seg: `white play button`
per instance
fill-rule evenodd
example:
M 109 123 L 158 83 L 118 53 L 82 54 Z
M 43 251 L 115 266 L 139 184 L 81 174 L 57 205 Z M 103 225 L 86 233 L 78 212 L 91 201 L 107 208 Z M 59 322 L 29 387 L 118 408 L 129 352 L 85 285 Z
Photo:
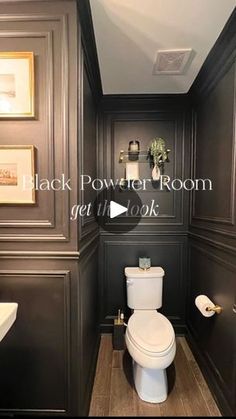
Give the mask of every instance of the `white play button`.
M 142 202 L 138 194 L 134 191 L 132 191 L 128 188 L 121 191 L 120 185 L 116 186 L 114 190 L 114 184 L 112 187 L 103 190 L 98 194 L 93 206 L 93 214 L 99 226 L 106 232 L 117 234 L 123 234 L 132 230 L 137 226 L 141 219 L 139 208 L 142 208 Z
M 116 217 L 125 212 L 129 209 L 127 208 L 126 207 L 119 204 L 114 201 L 110 201 L 110 218 L 112 218 Z

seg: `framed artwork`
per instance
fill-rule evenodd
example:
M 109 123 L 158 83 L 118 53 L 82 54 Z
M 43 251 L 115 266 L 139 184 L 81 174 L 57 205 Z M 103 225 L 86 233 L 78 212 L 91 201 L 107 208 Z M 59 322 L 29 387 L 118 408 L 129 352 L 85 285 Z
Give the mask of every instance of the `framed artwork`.
M 33 52 L 0 52 L 0 118 L 30 118 L 34 117 L 34 57 Z
M 0 204 L 35 204 L 35 187 L 34 183 L 35 173 L 35 147 L 31 145 L 15 146 L 4 146 L 0 146 Z

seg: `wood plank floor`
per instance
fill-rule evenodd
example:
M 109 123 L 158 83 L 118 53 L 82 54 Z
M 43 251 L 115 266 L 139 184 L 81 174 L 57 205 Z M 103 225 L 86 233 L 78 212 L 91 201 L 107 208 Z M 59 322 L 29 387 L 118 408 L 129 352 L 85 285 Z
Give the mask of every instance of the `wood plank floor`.
M 132 364 L 131 359 L 127 351 L 113 351 L 112 345 L 111 335 L 102 335 L 97 367 L 90 409 L 90 416 L 221 416 L 216 404 L 204 379 L 202 374 L 184 337 L 177 337 L 177 351 L 174 364 L 169 367 L 167 371 L 169 387 L 169 395 L 165 402 L 158 404 L 152 404 L 141 401 L 138 397 L 132 383 Z

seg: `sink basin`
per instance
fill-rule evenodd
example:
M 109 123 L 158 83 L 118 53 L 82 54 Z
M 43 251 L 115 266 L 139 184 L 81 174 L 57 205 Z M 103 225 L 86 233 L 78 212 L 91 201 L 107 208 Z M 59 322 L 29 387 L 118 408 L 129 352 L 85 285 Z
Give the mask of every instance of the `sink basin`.
M 4 337 L 7 333 L 13 324 L 16 319 L 18 304 L 16 303 L 0 303 L 0 342 Z

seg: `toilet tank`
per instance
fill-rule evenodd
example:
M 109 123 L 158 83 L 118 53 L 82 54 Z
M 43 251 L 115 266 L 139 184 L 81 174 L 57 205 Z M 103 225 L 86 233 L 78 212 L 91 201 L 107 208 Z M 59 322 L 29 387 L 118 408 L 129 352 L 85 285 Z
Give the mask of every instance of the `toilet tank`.
M 161 267 L 152 267 L 146 271 L 142 270 L 137 267 L 126 267 L 125 270 L 126 281 L 127 295 L 127 303 L 129 308 L 139 310 L 148 310 L 157 309 L 162 306 L 162 295 L 164 271 Z

